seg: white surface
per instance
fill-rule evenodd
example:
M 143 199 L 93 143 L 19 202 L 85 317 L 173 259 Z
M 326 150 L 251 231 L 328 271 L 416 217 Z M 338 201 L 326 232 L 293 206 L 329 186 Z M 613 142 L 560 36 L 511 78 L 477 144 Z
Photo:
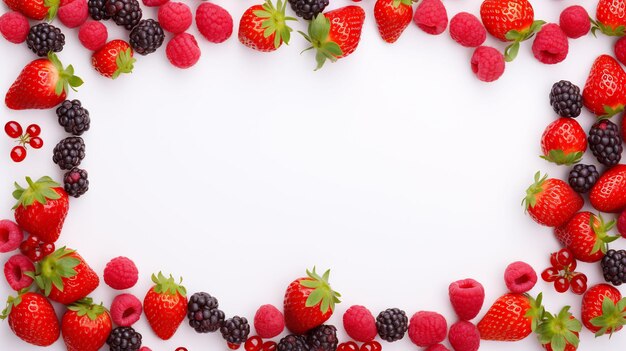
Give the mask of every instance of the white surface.
M 185 72 L 170 67 L 163 49 L 148 57 L 139 57 L 134 74 L 112 81 L 99 77 L 90 66 L 89 53 L 79 45 L 76 31 L 65 29 L 68 44 L 60 57 L 65 64 L 72 63 L 86 84 L 69 98 L 80 98 L 92 116 L 92 129 L 84 135 L 88 155 L 81 166 L 89 170 L 91 189 L 85 197 L 73 201 L 59 244 L 78 249 L 100 275 L 108 259 L 121 255 L 132 257 L 140 267 L 141 281 L 131 292 L 142 298 L 150 285 L 149 275 L 157 270 L 183 277 L 190 293 L 203 290 L 217 296 L 228 317 L 237 314 L 252 318 L 257 307 L 268 302 L 280 307 L 285 287 L 308 267 L 332 268 L 331 283 L 344 297 L 330 323 L 341 325 L 340 315 L 352 304 L 365 304 L 376 314 L 384 308 L 399 307 L 411 314 L 420 310 L 438 310 L 454 323 L 446 292 L 449 282 L 471 276 L 484 284 L 488 293 L 483 312 L 506 290 L 501 276 L 507 263 L 525 259 L 539 271 L 547 267 L 549 253 L 559 249 L 550 229 L 535 225 L 518 204 L 537 169 L 548 172 L 562 178 L 568 172 L 538 158 L 542 129 L 555 118 L 547 99 L 552 82 L 568 78 L 582 87 L 592 61 L 601 53 L 612 52 L 611 39 L 588 37 L 570 42 L 569 59 L 555 67 L 541 64 L 532 57 L 530 41 L 523 44 L 518 60 L 508 65 L 504 76 L 492 85 L 479 82 L 469 70 L 470 50 L 455 44 L 447 33 L 433 38 L 412 24 L 394 46 L 380 40 L 372 14 L 373 1 L 361 2 L 368 12 L 361 43 L 354 55 L 315 72 L 312 53 L 298 54 L 307 44 L 295 34 L 291 45 L 271 54 L 257 53 L 239 44 L 236 34 L 222 46 L 199 40 L 203 53 L 198 66 Z M 15 119 L 25 126 L 36 121 L 43 127 L 44 149 L 30 153 L 22 165 L 11 164 L 8 154 L 13 142 L 1 136 L 0 217 L 10 217 L 12 182 L 48 174 L 59 180 L 63 173 L 51 161 L 52 148 L 64 136 L 53 111 L 11 111 L 2 106 L 0 122 Z M 136 326 L 152 350 L 165 351 L 184 345 L 191 351 L 226 348 L 219 334 L 197 335 L 184 324 L 171 341 L 158 341 L 143 318 Z M 1 41 L 0 91 L 6 91 L 25 63 L 34 58 L 25 45 L 17 46 Z M 571 294 L 557 295 L 547 283 L 539 282 L 533 293 L 544 290 L 547 307 L 555 312 L 568 303 L 578 316 L 581 299 Z M 626 332 L 597 340 L 584 331 L 580 351 L 598 351 L 626 347 Z M 483 342 L 481 351 L 542 350 L 532 336 L 522 342 L 510 344 Z M 568 2 L 535 1 L 536 17 L 554 22 Z M 38 350 L 14 338 L 6 324 L 0 326 L 3 350 Z M 480 1 L 447 2 L 449 17 L 462 10 L 478 14 Z M 218 1 L 233 14 L 236 22 L 250 2 Z M 602 282 L 598 266 L 580 265 L 592 284 Z M 116 293 L 103 284 L 92 296 L 109 304 Z M 385 350 L 415 349 L 408 339 L 384 346 Z M 587 131 L 594 118 L 586 111 L 578 119 Z M 10 293 L 6 283 L 0 283 L 0 297 Z M 144 16 L 155 18 L 156 10 L 148 9 Z M 62 340 L 49 349 L 64 350 Z M 352 3 L 336 0 L 332 8 Z M 111 28 L 112 38 L 124 33 Z M 488 44 L 504 47 L 490 38 Z M 294 28 L 305 30 L 304 22 Z

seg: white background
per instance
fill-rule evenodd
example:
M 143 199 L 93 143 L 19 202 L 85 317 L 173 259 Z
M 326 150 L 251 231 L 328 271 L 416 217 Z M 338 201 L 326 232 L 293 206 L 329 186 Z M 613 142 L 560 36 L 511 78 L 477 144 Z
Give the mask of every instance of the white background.
M 361 43 L 354 55 L 316 71 L 312 53 L 299 54 L 307 45 L 296 33 L 291 44 L 272 54 L 260 54 L 240 45 L 235 35 L 219 46 L 198 37 L 203 55 L 197 66 L 185 71 L 173 68 L 165 58 L 164 48 L 149 57 L 139 57 L 133 74 L 113 81 L 101 77 L 91 68 L 89 53 L 79 45 L 76 31 L 65 29 L 67 44 L 60 57 L 65 64 L 72 63 L 86 82 L 71 98 L 79 98 L 92 114 L 92 129 L 84 135 L 88 154 L 82 165 L 89 173 L 91 188 L 86 196 L 73 201 L 59 245 L 77 248 L 99 274 L 112 257 L 124 255 L 136 260 L 142 279 L 131 291 L 142 299 L 150 284 L 150 273 L 160 271 L 184 277 L 189 292 L 206 291 L 218 297 L 226 316 L 241 315 L 252 318 L 257 307 L 268 302 L 280 307 L 285 287 L 309 267 L 332 268 L 331 283 L 344 297 L 330 322 L 341 327 L 341 315 L 352 304 L 364 304 L 376 314 L 387 307 L 400 307 L 410 315 L 420 310 L 436 310 L 455 322 L 446 294 L 449 282 L 471 276 L 486 285 L 487 298 L 482 314 L 505 289 L 502 276 L 507 263 L 524 259 L 540 272 L 548 266 L 548 255 L 559 248 L 551 230 L 534 224 L 519 204 L 537 169 L 564 178 L 569 169 L 551 165 L 539 158 L 541 132 L 556 117 L 547 100 L 552 82 L 568 78 L 582 87 L 594 58 L 612 51 L 612 39 L 588 37 L 570 42 L 570 54 L 565 62 L 551 67 L 534 60 L 529 40 L 500 80 L 491 84 L 479 82 L 469 70 L 472 51 L 454 43 L 447 32 L 434 38 L 412 24 L 395 45 L 380 40 L 372 14 L 373 0 L 363 2 L 367 15 Z M 0 137 L 0 217 L 11 218 L 12 181 L 48 175 L 60 180 L 63 173 L 51 162 L 52 148 L 65 134 L 57 124 L 54 111 L 13 111 L 0 107 L 0 122 L 38 123 L 43 127 L 44 149 L 30 153 L 22 164 L 12 164 L 8 155 L 13 143 L 6 136 Z M 191 351 L 227 349 L 219 334 L 197 335 L 185 324 L 170 342 L 158 341 L 143 318 L 135 327 L 144 335 L 145 345 L 159 351 L 185 346 Z M 16 46 L 1 40 L 0 91 L 6 91 L 23 66 L 34 57 L 25 45 Z M 544 291 L 547 308 L 555 312 L 568 303 L 579 316 L 580 298 L 572 294 L 557 295 L 550 284 L 539 282 L 532 294 Z M 626 332 L 595 340 L 591 333 L 583 332 L 580 351 L 619 349 L 626 345 Z M 568 1 L 535 1 L 536 17 L 554 22 Z M 542 350 L 532 335 L 523 342 L 508 344 L 483 342 L 481 350 Z M 14 337 L 6 324 L 0 326 L 0 338 L 6 350 L 37 350 Z M 449 17 L 462 10 L 478 14 L 480 1 L 446 1 Z M 252 1 L 218 1 L 235 16 L 235 22 Z M 581 265 L 591 284 L 603 282 L 598 265 Z M 108 305 L 116 293 L 103 284 L 92 296 Z M 385 350 L 415 349 L 407 339 L 393 344 L 384 343 Z M 587 131 L 594 118 L 586 111 L 577 119 Z M 124 37 L 123 32 L 109 24 L 111 37 Z M 10 293 L 7 283 L 0 283 L 0 297 Z M 336 0 L 330 8 L 352 4 L 345 0 Z M 147 9 L 143 16 L 156 18 L 156 10 Z M 50 349 L 64 350 L 62 340 Z M 487 43 L 504 49 L 490 37 Z M 305 30 L 305 23 L 297 23 L 295 29 Z M 625 247 L 623 239 L 613 246 Z

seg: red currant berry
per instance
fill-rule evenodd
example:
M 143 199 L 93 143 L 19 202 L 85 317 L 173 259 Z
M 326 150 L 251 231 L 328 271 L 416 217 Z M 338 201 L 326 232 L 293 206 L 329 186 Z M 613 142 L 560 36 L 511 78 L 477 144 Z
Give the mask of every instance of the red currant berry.
M 20 162 L 24 160 L 26 156 L 26 149 L 22 146 L 15 146 L 11 151 L 10 155 L 11 159 L 15 162 Z
M 337 351 L 359 351 L 359 348 L 357 344 L 353 341 L 349 341 L 349 342 L 342 343 L 338 345 Z
M 5 124 L 5 132 L 9 137 L 14 138 L 19 138 L 22 134 L 22 128 L 20 124 L 18 122 L 14 121 L 10 121 Z
M 559 251 L 551 254 L 551 256 L 550 261 L 553 267 L 557 268 L 562 269 L 571 265 L 574 261 L 573 255 L 571 251 L 567 249 L 563 249 Z
M 241 345 L 239 344 L 238 344 L 227 342 L 228 348 L 232 350 L 237 350 L 239 349 Z
M 42 250 L 44 257 L 49 255 L 53 253 L 55 250 L 55 244 L 53 243 L 43 243 Z
M 560 293 L 564 293 L 565 292 L 569 289 L 570 285 L 570 281 L 563 277 L 559 277 L 554 283 L 555 290 Z
M 270 341 L 266 341 L 262 346 L 262 351 L 276 351 L 277 347 L 277 346 L 276 342 Z
M 26 133 L 31 137 L 37 137 L 39 136 L 41 132 L 41 128 L 36 124 L 30 124 L 26 129 Z
M 245 341 L 244 347 L 246 351 L 260 351 L 263 345 L 263 339 L 258 336 L 252 336 Z
M 360 349 L 360 351 L 381 351 L 382 349 L 382 347 L 380 343 L 376 341 L 371 341 L 363 344 L 362 345 Z
M 544 270 L 541 275 L 542 279 L 546 282 L 554 282 L 560 275 L 559 270 L 553 267 L 551 267 Z
M 587 276 L 581 273 L 574 273 L 572 277 L 570 282 L 571 286 L 571 291 L 576 294 L 580 295 L 584 294 L 587 289 Z
M 35 149 L 40 149 L 43 145 L 43 141 L 41 138 L 37 137 L 34 137 L 29 140 L 29 145 Z

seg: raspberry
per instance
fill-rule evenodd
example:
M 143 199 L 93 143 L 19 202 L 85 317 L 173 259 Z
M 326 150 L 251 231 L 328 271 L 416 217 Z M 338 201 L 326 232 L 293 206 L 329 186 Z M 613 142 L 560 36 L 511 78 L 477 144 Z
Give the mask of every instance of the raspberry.
M 505 60 L 503 54 L 493 47 L 485 46 L 480 46 L 474 50 L 471 60 L 471 70 L 475 73 L 479 80 L 486 82 L 491 82 L 496 80 L 504 73 L 505 67 Z
M 462 12 L 455 15 L 450 22 L 450 32 L 451 38 L 464 47 L 479 47 L 486 39 L 486 30 L 483 25 L 477 17 L 467 12 Z
M 166 49 L 166 55 L 171 64 L 178 68 L 185 69 L 194 66 L 198 61 L 201 55 L 200 49 L 194 36 L 187 33 L 182 33 L 177 35 L 168 42 Z
M 8 41 L 12 43 L 19 44 L 25 42 L 27 37 L 30 30 L 30 26 L 28 20 L 25 16 L 18 12 L 8 12 L 1 16 L 0 17 L 0 34 Z
M 78 36 L 80 41 L 85 48 L 92 51 L 96 51 L 101 48 L 106 44 L 108 37 L 108 32 L 106 26 L 100 22 L 91 20 L 85 23 L 80 27 Z
M 58 9 L 57 15 L 62 24 L 69 28 L 75 28 L 81 26 L 87 19 L 89 15 L 87 0 L 74 0 L 66 4 L 65 4 Z
M 220 43 L 225 41 L 232 35 L 233 29 L 233 20 L 230 14 L 226 10 L 219 6 L 209 2 L 206 2 L 197 7 L 195 18 L 199 32 L 210 42 L 215 43 Z
M 423 0 L 416 8 L 413 20 L 417 26 L 425 32 L 429 34 L 437 35 L 442 33 L 446 29 L 448 22 L 448 18 L 446 10 L 441 0 Z
M 589 32 L 591 25 L 588 13 L 582 6 L 574 5 L 563 10 L 560 16 L 559 24 L 564 33 L 570 38 L 575 39 L 584 36 Z
M 254 327 L 257 333 L 261 338 L 268 339 L 276 337 L 284 330 L 285 324 L 283 315 L 275 306 L 267 304 L 260 307 L 257 311 L 254 318 Z
M 529 264 L 519 261 L 510 264 L 506 269 L 504 275 L 505 283 L 510 292 L 521 294 L 530 291 L 535 285 L 537 281 L 537 275 L 534 269 Z
M 138 271 L 133 261 L 125 257 L 118 257 L 111 260 L 106 266 L 104 270 L 104 279 L 107 285 L 116 290 L 122 290 L 131 288 L 138 282 Z
M 449 330 L 448 339 L 451 345 L 455 351 L 475 351 L 479 349 L 480 343 L 480 334 L 478 330 L 475 325 L 469 322 L 465 321 L 459 321 L 452 325 Z
M 0 253 L 5 253 L 13 251 L 18 249 L 24 237 L 23 231 L 21 230 L 17 224 L 9 220 L 0 220 Z
M 178 34 L 184 32 L 191 26 L 193 18 L 192 13 L 188 5 L 178 2 L 168 2 L 159 8 L 158 13 L 158 20 L 163 29 L 174 34 Z
M 25 274 L 27 272 L 35 272 L 35 266 L 27 257 L 21 254 L 16 254 L 7 260 L 4 266 L 4 275 L 9 285 L 13 290 L 18 291 L 28 287 L 33 283 L 33 279 Z
M 441 314 L 435 312 L 421 311 L 416 313 L 412 316 L 408 330 L 409 337 L 414 344 L 420 347 L 428 347 L 439 343 L 445 340 L 447 332 L 447 323 L 445 319 Z
M 466 279 L 454 282 L 449 287 L 449 295 L 450 301 L 455 312 L 460 320 L 470 320 L 476 317 L 480 311 L 483 305 L 485 297 L 484 287 L 478 282 L 472 279 Z
M 551 23 L 543 26 L 541 30 L 537 34 L 533 42 L 532 49 L 534 56 L 541 62 L 545 64 L 555 64 L 563 61 L 567 57 L 569 46 L 567 37 L 561 28 L 557 24 Z
M 623 63 L 621 64 L 626 64 L 626 37 L 622 37 L 616 41 L 614 48 L 615 56 L 619 62 Z
M 170 0 L 143 0 L 143 4 L 146 6 L 151 7 L 158 7 L 163 5 L 167 3 Z
M 433 345 L 425 349 L 424 351 L 449 351 L 449 349 L 443 345 L 441 344 L 435 344 L 437 345 Z
M 142 311 L 142 303 L 138 298 L 130 294 L 120 294 L 114 298 L 113 303 L 112 301 L 110 312 L 113 322 L 119 326 L 124 327 L 130 327 L 140 319 Z
M 343 316 L 343 322 L 344 328 L 349 337 L 359 342 L 368 342 L 374 340 L 377 334 L 377 330 L 375 318 L 369 310 L 365 306 L 354 305 L 345 312 Z
M 620 215 L 617 221 L 617 229 L 623 238 L 626 238 L 626 210 L 624 210 Z

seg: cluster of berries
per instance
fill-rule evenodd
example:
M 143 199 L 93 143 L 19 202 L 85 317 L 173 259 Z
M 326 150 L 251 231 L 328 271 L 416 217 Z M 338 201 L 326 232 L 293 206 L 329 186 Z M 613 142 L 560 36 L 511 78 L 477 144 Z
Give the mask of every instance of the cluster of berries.
M 10 156 L 14 162 L 21 162 L 26 158 L 27 152 L 26 146 L 28 145 L 34 149 L 40 149 L 43 145 L 43 141 L 40 136 L 41 132 L 41 128 L 36 124 L 29 125 L 24 132 L 22 127 L 17 121 L 10 121 L 5 124 L 4 129 L 7 136 L 16 140 L 19 144 L 11 149 Z

